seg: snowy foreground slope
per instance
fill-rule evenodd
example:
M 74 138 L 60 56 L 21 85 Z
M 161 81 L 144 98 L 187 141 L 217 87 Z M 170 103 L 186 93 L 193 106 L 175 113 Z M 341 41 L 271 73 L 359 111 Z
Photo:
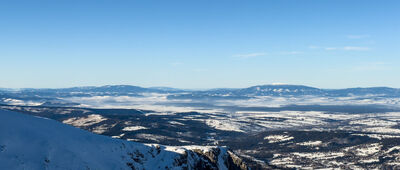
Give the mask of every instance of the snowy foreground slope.
M 120 140 L 98 135 L 66 125 L 60 123 L 56 121 L 43 118 L 35 117 L 14 112 L 0 110 L 0 169 L 71 169 L 75 170 L 82 169 L 246 169 L 246 167 L 239 158 L 225 148 L 221 147 L 202 147 L 196 146 L 174 147 L 169 147 L 157 145 L 148 145 Z

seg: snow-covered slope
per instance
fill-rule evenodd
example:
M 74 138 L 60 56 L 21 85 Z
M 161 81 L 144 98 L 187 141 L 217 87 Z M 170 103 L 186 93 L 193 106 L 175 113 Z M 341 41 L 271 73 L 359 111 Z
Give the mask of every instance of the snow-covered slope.
M 157 145 L 148 145 L 120 140 L 98 135 L 66 125 L 60 123 L 53 120 L 31 116 L 9 111 L 0 110 L 0 169 L 71 169 L 75 170 L 82 169 L 201 169 L 205 168 L 214 169 L 243 169 L 247 167 L 234 155 L 225 148 L 221 147 L 201 147 L 197 146 L 175 147 L 169 147 Z

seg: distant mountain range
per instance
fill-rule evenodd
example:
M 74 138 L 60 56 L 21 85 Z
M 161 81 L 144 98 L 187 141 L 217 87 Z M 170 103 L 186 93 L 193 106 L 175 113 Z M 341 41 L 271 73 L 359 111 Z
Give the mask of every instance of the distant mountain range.
M 345 96 L 378 95 L 378 96 L 393 97 L 400 96 L 400 89 L 395 88 L 383 87 L 359 88 L 333 89 L 323 89 L 300 85 L 261 85 L 244 88 L 224 88 L 204 90 L 188 90 L 166 87 L 154 87 L 146 88 L 137 86 L 125 85 L 107 85 L 98 87 L 94 86 L 65 88 L 47 89 L 37 89 L 33 88 L 17 89 L 7 89 L 1 88 L 0 92 L 5 93 L 12 93 L 29 94 L 31 93 L 53 95 L 55 94 L 64 96 L 65 95 L 85 95 L 89 94 L 108 95 L 139 95 L 142 93 L 165 93 L 178 94 L 173 96 L 176 97 L 226 97 L 237 97 L 266 96 L 300 96 L 305 95 L 328 96 L 336 97 Z

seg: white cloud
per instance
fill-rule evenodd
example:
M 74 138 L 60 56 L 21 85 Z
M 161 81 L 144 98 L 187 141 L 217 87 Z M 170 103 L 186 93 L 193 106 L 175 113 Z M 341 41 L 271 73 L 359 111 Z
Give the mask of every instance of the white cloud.
M 340 48 L 334 47 L 326 47 L 323 49 L 328 50 L 330 51 L 331 50 L 338 50 Z
M 367 51 L 371 49 L 368 47 L 356 46 L 352 46 L 336 47 L 323 47 L 311 45 L 308 47 L 311 49 L 322 49 L 328 51 L 342 50 L 343 51 Z
M 234 57 L 245 58 L 249 58 L 253 57 L 264 56 L 268 54 L 266 53 L 250 53 L 246 54 L 240 54 L 234 55 Z
M 345 46 L 343 47 L 325 47 L 322 49 L 329 51 L 341 50 L 344 51 L 367 51 L 371 49 L 368 47 L 352 46 Z
M 285 51 L 280 53 L 283 55 L 292 55 L 301 54 L 304 52 L 298 51 Z
M 351 46 L 350 46 L 343 47 L 343 50 L 350 51 L 366 51 L 371 49 L 367 47 L 363 47 Z

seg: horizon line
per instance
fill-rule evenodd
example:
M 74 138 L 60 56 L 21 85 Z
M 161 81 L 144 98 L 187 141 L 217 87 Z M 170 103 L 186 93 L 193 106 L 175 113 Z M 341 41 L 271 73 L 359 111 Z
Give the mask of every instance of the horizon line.
M 151 86 L 149 87 L 136 85 L 128 84 L 114 84 L 98 85 L 80 86 L 60 87 L 59 88 L 53 87 L 37 87 L 33 88 L 29 87 L 18 88 L 0 87 L 0 89 L 7 90 L 17 90 L 38 89 L 60 89 L 81 88 L 91 88 L 113 86 L 126 86 L 144 88 L 148 89 L 163 88 L 168 88 L 180 90 L 202 91 L 208 90 L 223 89 L 243 89 L 260 86 L 301 86 L 313 88 L 329 90 L 346 89 L 365 88 L 363 89 L 372 88 L 385 88 L 400 89 L 400 88 L 387 86 L 368 86 L 364 87 L 358 86 L 354 87 L 336 88 L 321 88 L 319 87 L 300 84 L 296 84 L 276 83 L 273 83 L 269 84 L 261 84 L 243 87 L 223 87 L 203 88 L 178 88 L 170 86 Z

